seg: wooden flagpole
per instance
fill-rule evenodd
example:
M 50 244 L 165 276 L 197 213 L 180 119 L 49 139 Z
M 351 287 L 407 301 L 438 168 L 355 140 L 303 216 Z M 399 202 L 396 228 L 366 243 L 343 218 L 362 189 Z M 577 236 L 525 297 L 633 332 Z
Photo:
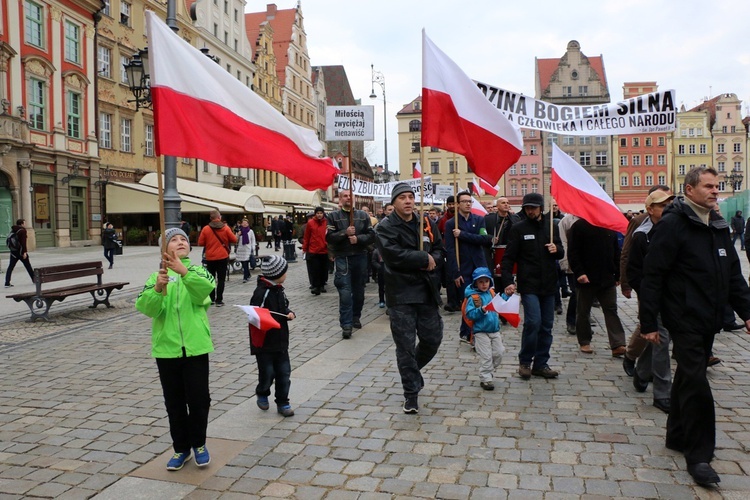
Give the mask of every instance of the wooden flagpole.
M 425 196 L 424 187 L 424 167 L 422 166 L 424 161 L 424 147 L 420 147 L 420 160 L 419 158 L 420 166 L 420 194 L 421 198 L 420 203 L 419 218 L 419 238 L 420 242 L 419 245 L 420 251 L 424 250 L 424 226 L 425 222 L 424 217 L 424 200 Z
M 164 194 L 162 164 L 163 156 L 156 162 L 157 172 L 158 200 L 159 206 L 159 217 L 161 241 L 160 250 L 160 255 L 162 258 L 166 251 L 167 245 L 165 233 L 166 233 L 165 211 L 164 204 Z M 162 295 L 166 296 L 167 292 L 165 287 L 162 292 Z M 160 268 L 164 266 L 163 260 L 161 260 Z
M 453 153 L 453 168 L 454 194 L 454 228 L 458 228 L 458 196 L 459 190 L 457 177 L 458 165 L 457 159 L 455 153 Z M 457 264 L 457 267 L 460 271 L 460 264 L 459 245 L 458 238 L 454 237 L 455 248 L 455 252 Z

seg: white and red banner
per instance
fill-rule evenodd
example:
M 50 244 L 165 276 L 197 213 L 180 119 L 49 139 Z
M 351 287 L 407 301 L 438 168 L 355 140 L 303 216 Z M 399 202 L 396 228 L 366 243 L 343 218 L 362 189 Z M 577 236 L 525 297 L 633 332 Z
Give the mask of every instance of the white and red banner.
M 550 103 L 481 82 L 474 82 L 486 98 L 494 107 L 502 112 L 507 119 L 521 127 L 567 135 L 610 135 L 667 132 L 676 130 L 676 111 L 675 90 L 660 91 L 642 95 L 615 103 L 594 104 L 585 106 L 564 105 Z
M 320 158 L 322 147 L 315 131 L 293 124 L 257 94 L 174 32 L 152 11 L 145 11 L 149 45 L 149 73 L 154 114 L 156 154 L 202 159 L 225 167 L 266 169 L 283 174 L 308 190 L 329 188 L 338 172 L 328 158 Z
M 422 36 L 422 119 L 421 145 L 436 147 L 465 156 L 473 172 L 492 184 L 496 184 L 505 171 L 515 164 L 524 149 L 520 129 L 508 120 L 499 109 L 489 102 L 473 81 L 427 37 L 423 29 Z
M 552 157 L 552 170 L 551 193 L 561 211 L 575 215 L 584 219 L 595 226 L 610 229 L 624 234 L 627 229 L 628 221 L 619 209 L 594 178 L 581 166 L 567 154 L 560 149 L 557 145 L 553 144 Z
M 519 294 L 514 294 L 507 298 L 507 300 L 503 298 L 503 294 L 496 294 L 490 302 L 485 307 L 487 311 L 493 311 L 498 313 L 502 317 L 506 319 L 513 327 L 517 327 L 520 323 L 520 298 Z

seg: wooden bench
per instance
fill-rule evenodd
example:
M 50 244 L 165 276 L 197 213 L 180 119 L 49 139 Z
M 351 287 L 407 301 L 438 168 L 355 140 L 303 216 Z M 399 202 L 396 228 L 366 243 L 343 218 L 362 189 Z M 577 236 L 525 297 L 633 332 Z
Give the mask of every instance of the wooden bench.
M 37 291 L 10 295 L 6 296 L 18 302 L 25 301 L 31 312 L 31 321 L 41 318 L 50 321 L 48 314 L 51 306 L 55 301 L 62 301 L 69 296 L 81 294 L 90 293 L 94 300 L 93 305 L 89 308 L 95 308 L 100 304 L 104 304 L 108 308 L 112 308 L 109 302 L 109 296 L 114 289 L 121 289 L 130 282 L 116 282 L 106 283 L 102 282 L 103 269 L 101 260 L 81 263 L 43 267 L 39 267 L 34 270 L 34 283 Z M 85 283 L 75 284 L 64 287 L 43 290 L 42 285 L 46 283 L 69 280 L 88 276 L 96 276 L 96 283 Z

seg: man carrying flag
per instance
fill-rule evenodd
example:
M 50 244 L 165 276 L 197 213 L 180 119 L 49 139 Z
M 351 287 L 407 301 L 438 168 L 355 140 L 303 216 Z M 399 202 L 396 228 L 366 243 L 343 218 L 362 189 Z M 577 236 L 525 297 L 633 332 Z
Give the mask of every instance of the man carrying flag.
M 530 379 L 532 375 L 547 378 L 556 378 L 559 373 L 548 366 L 552 341 L 552 330 L 554 319 L 554 305 L 558 279 L 556 261 L 564 256 L 564 252 L 557 227 L 553 225 L 552 241 L 550 241 L 550 224 L 554 223 L 541 212 L 545 201 L 540 193 L 529 193 L 524 196 L 521 206 L 527 218 L 512 226 L 506 251 L 501 262 L 501 285 L 507 296 L 519 291 L 524 310 L 524 319 L 518 373 L 524 380 Z M 513 267 L 517 264 L 518 288 L 513 282 Z

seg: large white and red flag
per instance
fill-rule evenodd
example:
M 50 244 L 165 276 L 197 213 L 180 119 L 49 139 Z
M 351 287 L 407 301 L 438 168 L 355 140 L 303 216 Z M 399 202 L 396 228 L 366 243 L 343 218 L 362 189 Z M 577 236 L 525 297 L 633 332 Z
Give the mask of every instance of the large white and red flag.
M 281 327 L 277 320 L 273 318 L 272 313 L 269 309 L 255 306 L 236 305 L 247 314 L 249 329 L 250 340 L 252 345 L 256 347 L 262 347 L 268 330 L 279 328 Z
M 499 109 L 489 102 L 473 81 L 427 37 L 423 29 L 422 34 L 422 116 L 421 145 L 436 147 L 465 156 L 473 172 L 492 185 L 496 184 L 505 171 L 515 164 L 524 149 L 521 131 L 505 117 Z
M 414 166 L 413 171 L 413 179 L 417 179 L 422 177 L 421 166 L 419 161 L 418 159 Z
M 156 154 L 200 159 L 232 168 L 253 168 L 270 170 L 283 174 L 308 190 L 329 188 L 337 172 L 329 158 L 320 158 L 322 147 L 314 130 L 304 128 L 292 123 L 257 94 L 175 33 L 153 12 L 146 11 L 149 46 L 149 73 L 154 114 Z
M 520 297 L 518 294 L 514 294 L 504 299 L 503 294 L 496 294 L 490 302 L 485 307 L 487 311 L 494 311 L 507 320 L 513 327 L 517 327 L 520 322 Z
M 499 191 L 497 185 L 494 186 L 483 179 L 479 178 L 479 186 L 482 191 L 487 194 L 491 196 L 496 196 Z
M 560 149 L 557 145 L 553 144 L 552 157 L 552 172 L 551 193 L 562 212 L 573 214 L 584 219 L 595 226 L 610 229 L 624 234 L 627 229 L 628 221 L 620 210 L 592 176 L 572 158 Z

